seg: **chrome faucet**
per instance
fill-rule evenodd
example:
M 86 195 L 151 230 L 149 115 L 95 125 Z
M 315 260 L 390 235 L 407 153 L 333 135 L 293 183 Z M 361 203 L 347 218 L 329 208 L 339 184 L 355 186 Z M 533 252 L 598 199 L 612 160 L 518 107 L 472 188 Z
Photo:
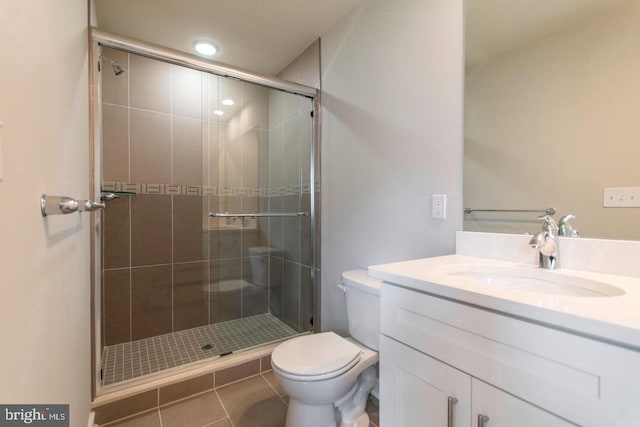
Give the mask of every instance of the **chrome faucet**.
M 539 218 L 544 220 L 543 229 L 532 237 L 529 243 L 532 248 L 539 250 L 539 267 L 547 269 L 555 269 L 557 265 L 558 249 L 556 238 L 558 234 L 558 225 L 554 219 L 549 215 L 545 215 Z
M 558 222 L 558 235 L 566 237 L 580 237 L 580 233 L 569 223 L 569 221 L 576 218 L 574 214 L 567 214 L 560 218 Z

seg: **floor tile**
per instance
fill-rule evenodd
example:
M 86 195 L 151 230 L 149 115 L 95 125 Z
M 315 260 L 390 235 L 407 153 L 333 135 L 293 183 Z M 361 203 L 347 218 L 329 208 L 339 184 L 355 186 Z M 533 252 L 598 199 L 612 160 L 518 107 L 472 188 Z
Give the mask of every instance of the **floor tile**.
M 286 418 L 286 406 L 262 376 L 257 376 L 246 380 L 220 388 L 218 392 L 223 404 L 236 427 L 280 427 L 284 426 Z
M 281 396 L 285 395 L 284 391 L 278 382 L 273 371 L 269 371 L 267 372 L 263 372 L 262 375 L 269 384 L 273 387 L 277 394 Z
M 125 420 L 116 422 L 109 424 L 104 425 L 104 427 L 161 427 L 161 424 L 158 410 L 153 410 L 155 411 L 144 414 L 132 417 Z
M 213 423 L 226 418 L 226 414 L 216 393 L 212 391 L 190 399 L 182 401 L 160 409 L 160 414 L 163 427 L 197 427 Z
M 229 419 L 227 417 L 226 419 L 216 422 L 212 424 L 208 424 L 205 426 L 203 427 L 233 427 L 233 425 Z

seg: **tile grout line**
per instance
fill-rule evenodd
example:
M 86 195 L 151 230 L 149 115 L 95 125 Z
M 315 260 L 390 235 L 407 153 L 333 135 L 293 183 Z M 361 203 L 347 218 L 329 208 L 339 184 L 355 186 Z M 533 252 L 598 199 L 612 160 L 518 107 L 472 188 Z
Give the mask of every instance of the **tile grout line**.
M 120 418 L 101 424 L 94 424 L 100 427 L 109 427 L 113 426 L 116 427 L 123 422 L 127 421 L 139 416 L 144 415 L 151 414 L 159 409 L 158 407 L 153 407 L 155 408 L 150 408 L 145 410 L 128 415 L 124 417 Z
M 261 373 L 256 373 L 258 374 L 253 374 L 249 376 L 244 377 L 221 385 L 216 387 L 214 383 L 214 389 L 216 390 L 232 385 L 234 385 L 248 379 L 254 378 L 261 375 Z
M 235 427 L 235 424 L 229 414 L 226 407 L 219 394 L 217 389 L 214 388 L 214 392 L 220 403 L 222 408 L 226 415 L 228 419 L 232 426 L 233 427 Z
M 260 376 L 261 375 L 263 379 L 275 393 L 278 397 L 284 404 L 287 408 L 288 407 L 288 403 L 283 399 L 282 395 L 280 395 L 273 385 L 265 378 L 263 373 L 261 372 Z
M 168 113 L 163 111 L 149 109 L 138 107 L 133 107 L 107 102 L 100 102 L 104 105 L 111 106 L 111 107 L 128 108 L 131 110 L 143 112 L 154 113 L 166 116 L 171 116 L 188 119 L 216 123 L 221 123 L 224 125 L 229 126 L 238 130 L 245 129 L 240 125 L 235 125 L 229 122 L 222 121 L 217 117 L 212 119 L 199 117 L 200 118 L 183 114 Z M 256 129 L 263 131 L 270 131 L 266 128 L 257 127 Z

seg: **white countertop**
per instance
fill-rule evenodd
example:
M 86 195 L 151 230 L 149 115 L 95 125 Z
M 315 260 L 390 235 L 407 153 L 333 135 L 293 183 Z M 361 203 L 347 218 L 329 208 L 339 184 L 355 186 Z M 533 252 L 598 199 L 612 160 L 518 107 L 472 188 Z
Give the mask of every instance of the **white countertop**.
M 533 291 L 510 289 L 477 283 L 463 276 L 449 274 L 450 269 L 456 265 L 488 265 L 500 268 L 507 267 L 530 269 L 538 269 L 537 265 L 460 255 L 445 256 L 372 266 L 368 270 L 370 276 L 411 289 L 471 304 L 495 311 L 569 331 L 593 338 L 631 348 L 640 352 L 640 278 L 559 268 L 548 273 L 582 278 L 602 282 L 624 290 L 624 295 L 599 297 L 585 297 L 551 294 Z

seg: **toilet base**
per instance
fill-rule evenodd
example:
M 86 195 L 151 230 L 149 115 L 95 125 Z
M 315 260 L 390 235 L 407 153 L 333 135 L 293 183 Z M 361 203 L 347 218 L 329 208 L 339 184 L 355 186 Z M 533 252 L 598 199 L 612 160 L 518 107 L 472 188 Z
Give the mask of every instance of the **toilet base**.
M 369 417 L 367 413 L 364 413 L 355 419 L 347 423 L 343 423 L 339 426 L 341 427 L 369 427 L 370 425 L 370 421 Z
M 288 405 L 286 421 L 286 427 L 336 427 L 335 409 L 333 404 L 323 405 L 310 405 L 299 402 L 290 397 Z

